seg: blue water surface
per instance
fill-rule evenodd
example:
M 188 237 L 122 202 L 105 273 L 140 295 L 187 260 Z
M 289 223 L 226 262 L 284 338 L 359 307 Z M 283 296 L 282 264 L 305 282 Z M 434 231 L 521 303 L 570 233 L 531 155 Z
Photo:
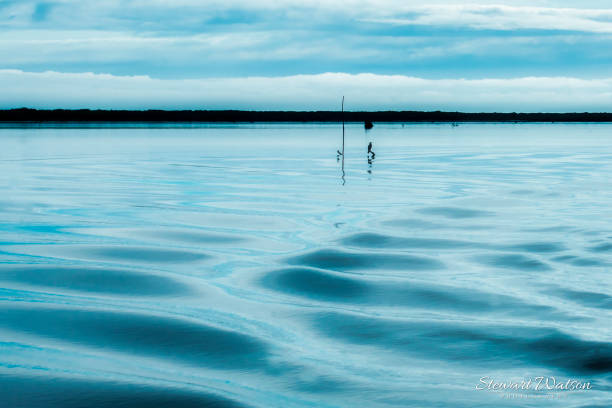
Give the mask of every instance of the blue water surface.
M 344 162 L 335 156 L 343 141 L 339 124 L 8 125 L 0 130 L 0 407 L 459 407 L 605 407 L 612 406 L 612 124 L 377 124 L 367 133 L 361 124 L 347 124 Z M 484 383 L 509 383 L 555 377 L 555 381 L 588 383 L 590 389 L 572 390 L 491 390 Z M 372 140 L 376 157 L 368 162 L 366 145 Z

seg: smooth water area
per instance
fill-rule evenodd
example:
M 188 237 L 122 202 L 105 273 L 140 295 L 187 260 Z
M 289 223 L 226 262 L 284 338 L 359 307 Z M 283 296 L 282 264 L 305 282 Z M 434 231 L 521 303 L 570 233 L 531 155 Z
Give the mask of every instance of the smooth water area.
M 347 124 L 344 172 L 335 152 L 342 144 L 339 124 L 135 125 L 2 126 L 0 136 L 0 407 L 511 407 L 610 407 L 612 383 L 612 124 L 419 124 L 378 124 L 366 134 L 362 124 Z M 548 390 L 531 385 L 525 390 L 491 390 L 482 384 L 534 381 L 541 377 L 590 383 L 590 389 Z M 371 140 L 377 157 L 368 164 L 365 146 Z

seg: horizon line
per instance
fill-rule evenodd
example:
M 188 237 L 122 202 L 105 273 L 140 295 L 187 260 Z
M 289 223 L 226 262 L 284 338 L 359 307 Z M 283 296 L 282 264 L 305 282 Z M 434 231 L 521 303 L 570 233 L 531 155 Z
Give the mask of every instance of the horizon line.
M 311 111 L 257 110 L 215 109 L 183 110 L 148 109 L 139 110 L 117 109 L 62 109 L 36 109 L 23 108 L 0 109 L 0 122 L 6 123 L 81 122 L 123 122 L 212 123 L 226 122 L 233 123 L 242 122 L 246 123 L 263 122 L 341 122 L 343 118 L 346 122 L 387 122 L 394 123 L 444 122 L 569 122 L 612 122 L 612 112 L 484 112 L 393 110 L 369 111 L 344 111 L 344 118 L 341 111 L 319 110 Z

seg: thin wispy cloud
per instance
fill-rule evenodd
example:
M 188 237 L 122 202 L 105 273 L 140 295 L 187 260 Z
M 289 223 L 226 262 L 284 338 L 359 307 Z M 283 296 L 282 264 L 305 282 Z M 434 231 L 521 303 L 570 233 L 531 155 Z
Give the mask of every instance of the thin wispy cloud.
M 612 9 L 553 8 L 549 7 L 518 7 L 502 5 L 434 5 L 411 8 L 404 8 L 402 13 L 387 12 L 383 11 L 379 14 L 387 14 L 386 18 L 372 18 L 362 20 L 372 22 L 398 25 L 441 26 L 466 27 L 482 30 L 502 30 L 506 31 L 534 29 L 539 30 L 572 31 L 603 33 L 612 33 Z
M 380 21 L 400 24 L 469 26 L 474 28 L 508 30 L 528 28 L 550 30 L 568 30 L 598 32 L 611 32 L 612 10 L 607 3 L 583 1 L 579 6 L 574 2 L 559 1 L 533 2 L 476 1 L 470 4 L 454 1 L 431 1 L 424 7 L 420 1 L 378 0 L 339 0 L 334 2 L 318 0 L 285 0 L 271 1 L 229 0 L 225 1 L 211 0 L 205 2 L 192 0 L 171 1 L 153 0 L 141 1 L 93 0 L 62 0 L 46 1 L 24 0 L 2 0 L 0 6 L 1 26 L 26 26 L 62 23 L 68 28 L 103 27 L 113 26 L 168 31 L 198 30 L 204 24 L 222 25 L 257 24 L 273 23 L 278 26 L 298 21 L 307 26 L 343 21 Z M 606 6 L 588 8 L 601 3 Z M 538 7 L 538 3 L 547 5 Z

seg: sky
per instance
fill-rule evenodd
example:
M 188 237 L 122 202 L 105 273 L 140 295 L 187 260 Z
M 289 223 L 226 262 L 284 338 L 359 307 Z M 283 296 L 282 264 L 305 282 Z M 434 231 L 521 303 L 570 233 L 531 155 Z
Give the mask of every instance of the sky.
M 609 0 L 488 1 L 338 0 L 334 1 L 312 0 L 0 0 L 0 108 L 28 107 L 45 108 L 321 110 L 336 110 L 344 94 L 348 110 L 556 111 L 612 111 L 612 7 Z

